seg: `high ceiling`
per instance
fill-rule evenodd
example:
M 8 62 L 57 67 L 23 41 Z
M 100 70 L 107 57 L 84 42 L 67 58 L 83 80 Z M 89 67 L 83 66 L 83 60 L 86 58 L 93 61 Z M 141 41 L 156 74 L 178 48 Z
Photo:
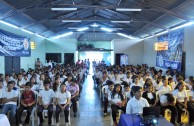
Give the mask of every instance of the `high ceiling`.
M 115 33 L 119 32 L 136 37 L 140 38 L 144 38 L 151 35 L 167 30 L 174 27 L 188 22 L 193 21 L 194 15 L 194 0 L 0 0 L 0 20 L 10 23 L 22 28 L 33 32 L 39 34 L 48 38 L 52 37 L 68 32 L 73 31 L 74 33 L 73 37 L 80 41 L 111 40 L 117 36 Z M 77 10 L 71 11 L 52 11 L 51 8 L 77 8 Z M 117 11 L 116 8 L 139 8 L 143 11 Z M 102 27 L 111 28 L 115 31 L 109 33 L 101 30 Z M 79 32 L 75 29 L 84 27 L 89 27 L 89 29 L 83 32 Z M 130 21 L 130 23 L 113 23 L 110 21 Z M 67 21 L 72 20 L 82 21 L 80 22 L 62 22 L 63 19 Z M 90 25 L 95 24 L 99 25 L 99 27 L 93 27 Z

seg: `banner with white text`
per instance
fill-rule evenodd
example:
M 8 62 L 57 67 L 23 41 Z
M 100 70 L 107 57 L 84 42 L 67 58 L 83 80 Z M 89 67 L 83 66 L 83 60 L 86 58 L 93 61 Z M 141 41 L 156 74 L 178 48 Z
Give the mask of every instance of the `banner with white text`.
M 163 35 L 158 37 L 158 42 L 164 42 L 164 41 L 168 42 L 168 50 L 162 51 L 157 51 L 156 60 L 156 66 L 167 69 L 169 67 L 171 67 L 173 69 L 178 69 L 176 70 L 181 71 L 182 58 L 183 46 L 184 36 L 183 29 L 179 29 L 181 30 L 172 31 L 167 34 Z
M 5 31 L 0 29 L 0 56 L 15 56 L 26 57 L 31 56 L 30 40 L 31 39 L 24 36 L 21 36 Z

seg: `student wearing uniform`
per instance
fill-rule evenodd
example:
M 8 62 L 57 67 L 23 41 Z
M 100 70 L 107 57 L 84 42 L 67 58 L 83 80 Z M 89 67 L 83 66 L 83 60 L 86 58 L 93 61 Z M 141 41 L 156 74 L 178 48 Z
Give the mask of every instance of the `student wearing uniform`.
M 152 82 L 148 82 L 144 84 L 144 86 L 145 92 L 143 92 L 142 97 L 146 99 L 148 102 L 150 106 L 155 106 L 157 102 L 156 94 L 157 93 L 153 92 L 153 86 Z
M 108 80 L 107 83 L 107 85 L 105 85 L 104 90 L 104 115 L 105 117 L 107 113 L 108 103 L 108 95 L 113 91 L 114 87 L 114 83 L 112 81 Z
M 130 89 L 132 89 L 133 86 L 139 86 L 143 88 L 143 84 L 141 83 L 140 82 L 140 76 L 135 76 L 133 81 L 135 82 L 130 85 Z
M 4 81 L 0 80 L 0 110 L 3 106 L 2 100 L 3 98 L 3 93 L 5 90 L 3 86 L 3 82 Z
M 56 94 L 56 105 L 57 103 L 56 108 L 56 120 L 57 126 L 59 126 L 59 115 L 61 111 L 63 111 L 65 116 L 65 118 L 66 126 L 68 126 L 68 122 L 69 122 L 68 118 L 69 114 L 70 101 L 71 97 L 71 93 L 68 91 L 67 91 L 65 83 L 62 83 L 60 86 L 60 91 L 57 91 Z
M 55 94 L 53 90 L 51 89 L 50 88 L 50 81 L 46 80 L 44 82 L 44 89 L 40 91 L 38 99 L 39 103 L 38 107 L 37 108 L 38 112 L 37 110 L 37 114 L 40 120 L 40 126 L 44 125 L 43 124 L 43 117 L 42 113 L 44 109 L 47 109 L 48 111 L 48 125 L 51 125 L 52 122 L 51 121 L 52 116 L 53 112 L 53 99 L 55 96 Z
M 122 88 L 120 84 L 116 84 L 114 87 L 113 92 L 112 90 L 112 94 L 111 92 L 108 97 L 108 101 L 111 103 L 111 107 L 113 120 L 115 125 L 117 125 L 116 116 L 116 114 L 120 108 L 125 114 L 126 108 L 125 106 L 126 102 L 122 93 Z
M 25 89 L 21 96 L 21 102 L 20 106 L 17 111 L 17 120 L 19 125 L 21 125 L 22 122 L 21 117 L 22 119 L 22 114 L 23 110 L 25 110 L 26 108 L 27 112 L 27 115 L 25 120 L 25 124 L 29 124 L 29 122 L 30 116 L 36 101 L 35 100 L 35 95 L 33 91 L 31 89 L 30 91 L 31 85 L 30 81 L 29 83 L 28 81 L 25 85 L 24 89 L 25 87 Z
M 75 118 L 77 114 L 76 115 L 77 111 L 77 102 L 79 99 L 78 95 L 79 97 L 79 87 L 76 83 L 75 84 L 76 80 L 72 79 L 70 85 L 67 85 L 67 89 L 71 94 L 71 100 L 73 108 L 74 116 Z
M 164 85 L 161 85 L 158 89 L 158 91 L 166 92 L 167 93 L 171 92 L 171 88 L 168 84 L 168 80 L 164 75 L 162 80 L 163 84 Z
M 194 114 L 193 116 L 194 110 L 194 84 L 189 94 L 189 100 L 187 104 L 188 105 L 189 117 L 189 123 L 192 125 L 194 125 Z M 193 79 L 192 81 L 194 81 Z
M 176 118 L 178 113 L 177 112 L 177 107 L 175 106 L 176 102 L 176 100 L 174 96 L 170 93 L 165 93 L 167 94 L 163 94 L 160 98 L 161 113 L 164 117 L 165 111 L 167 109 L 169 109 L 171 112 L 171 117 L 170 122 L 175 125 L 176 124 L 175 121 L 176 123 Z
M 7 89 L 3 92 L 3 96 L 2 103 L 4 104 L 2 110 L 1 114 L 7 114 L 7 113 L 10 109 L 9 116 L 9 121 L 12 126 L 13 122 L 16 112 L 17 106 L 18 93 L 17 92 L 13 90 L 14 85 L 14 81 L 9 81 L 7 85 Z
M 142 87 L 138 86 L 133 86 L 131 90 L 131 94 L 132 98 L 128 101 L 126 109 L 126 114 L 141 114 L 143 113 L 143 109 L 144 107 L 148 107 L 150 106 L 148 102 L 145 98 L 142 97 L 142 91 L 143 93 Z
M 60 77 L 56 77 L 55 79 L 55 83 L 53 83 L 53 91 L 55 92 L 60 91 Z
M 182 110 L 187 108 L 187 98 L 188 96 L 186 90 L 182 90 L 184 89 L 184 82 L 182 81 L 180 81 L 173 92 L 172 93 L 173 95 L 176 99 L 176 105 L 178 112 L 178 121 L 177 119 L 178 123 L 182 124 L 181 119 Z
M 33 91 L 37 91 L 38 93 L 39 90 L 39 86 L 36 81 L 36 78 L 35 77 L 31 77 L 30 79 L 31 87 L 32 92 Z
M 17 84 L 18 87 L 19 85 L 20 89 L 23 89 L 25 86 L 25 82 L 21 73 L 19 74 L 18 75 L 18 79 L 16 84 Z

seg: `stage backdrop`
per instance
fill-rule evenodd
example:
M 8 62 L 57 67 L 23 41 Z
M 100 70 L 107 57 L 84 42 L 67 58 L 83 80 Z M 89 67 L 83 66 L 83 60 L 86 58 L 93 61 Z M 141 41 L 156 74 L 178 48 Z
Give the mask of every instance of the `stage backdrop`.
M 181 71 L 182 58 L 183 46 L 184 36 L 183 29 L 179 29 L 181 30 L 172 31 L 167 34 L 163 35 L 158 37 L 158 42 L 162 42 L 167 41 L 168 43 L 168 50 L 164 51 L 157 51 L 156 62 L 156 66 L 167 69 L 169 67 L 171 67 L 173 69 L 178 69 L 176 70 Z
M 26 57 L 31 55 L 30 42 L 30 38 L 29 38 L 22 36 L 21 36 L 11 33 L 8 32 L 0 29 L 0 56 L 22 56 Z

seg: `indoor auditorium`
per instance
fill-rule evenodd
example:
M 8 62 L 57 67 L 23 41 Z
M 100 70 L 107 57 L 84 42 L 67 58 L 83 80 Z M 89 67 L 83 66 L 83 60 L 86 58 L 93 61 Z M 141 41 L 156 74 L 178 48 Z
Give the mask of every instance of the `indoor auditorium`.
M 190 47 L 194 47 L 194 0 L 0 0 L 0 126 L 194 126 L 194 50 Z

